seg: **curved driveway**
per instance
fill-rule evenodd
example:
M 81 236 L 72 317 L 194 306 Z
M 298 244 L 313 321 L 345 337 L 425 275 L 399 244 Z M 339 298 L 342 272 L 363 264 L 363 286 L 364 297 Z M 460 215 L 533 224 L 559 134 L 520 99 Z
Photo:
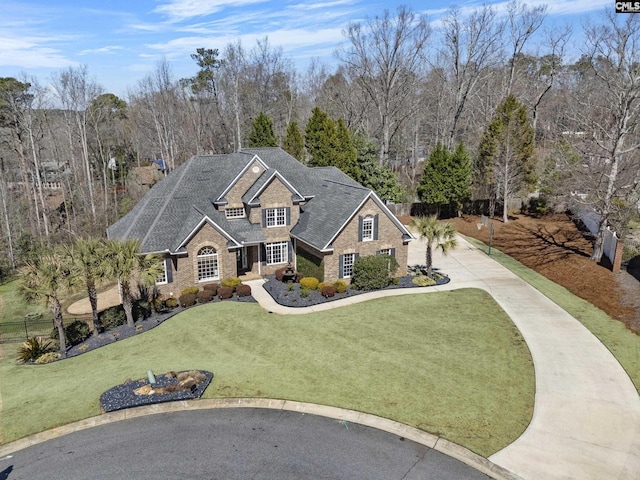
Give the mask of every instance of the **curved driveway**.
M 393 434 L 356 424 L 292 411 L 257 409 L 213 409 L 144 416 L 80 431 L 20 450 L 9 458 L 0 459 L 0 479 L 29 480 L 56 478 L 69 480 L 78 479 L 216 479 L 332 479 L 437 480 L 488 479 L 486 475 L 434 449 Z
M 521 437 L 488 459 L 525 479 L 640 479 L 640 397 L 627 374 L 607 348 L 578 321 L 540 292 L 459 236 L 458 247 L 446 256 L 436 253 L 433 265 L 449 275 L 452 281 L 445 286 L 368 293 L 347 299 L 302 309 L 285 308 L 276 304 L 260 286 L 262 281 L 252 282 L 252 293 L 265 308 L 283 314 L 292 314 L 324 309 L 386 296 L 469 288 L 480 288 L 488 291 L 520 330 L 531 352 L 535 370 L 536 390 L 534 411 L 531 423 Z M 424 264 L 425 243 L 416 241 L 410 243 L 408 264 Z

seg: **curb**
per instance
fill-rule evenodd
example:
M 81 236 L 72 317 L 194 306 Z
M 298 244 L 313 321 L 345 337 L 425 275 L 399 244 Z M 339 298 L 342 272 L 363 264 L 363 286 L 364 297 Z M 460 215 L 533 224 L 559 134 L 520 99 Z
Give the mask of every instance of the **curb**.
M 23 438 L 0 447 L 0 458 L 6 457 L 22 449 L 76 432 L 120 421 L 149 415 L 178 412 L 227 408 L 257 408 L 289 411 L 320 416 L 358 424 L 403 437 L 456 459 L 486 475 L 498 480 L 523 480 L 519 476 L 459 445 L 413 427 L 381 417 L 352 410 L 303 402 L 274 399 L 246 398 L 225 398 L 215 399 L 181 401 L 157 404 L 116 411 L 82 420 Z

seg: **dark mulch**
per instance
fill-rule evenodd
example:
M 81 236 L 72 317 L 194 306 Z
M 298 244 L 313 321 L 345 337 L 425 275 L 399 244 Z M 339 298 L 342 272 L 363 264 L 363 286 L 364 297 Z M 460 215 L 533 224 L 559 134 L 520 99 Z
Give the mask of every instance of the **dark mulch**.
M 96 337 L 92 336 L 83 342 L 68 349 L 65 358 L 73 357 L 115 342 L 127 338 L 143 333 L 159 325 L 168 319 L 184 311 L 198 306 L 198 305 L 191 307 L 177 307 L 169 312 L 163 313 L 155 313 L 146 319 L 135 322 L 134 327 L 130 327 L 125 324 L 101 333 Z M 235 296 L 231 299 L 222 301 L 236 301 L 246 303 L 256 303 L 255 299 L 252 296 L 240 297 Z M 222 300 L 216 299 L 213 301 L 220 301 Z
M 113 387 L 102 394 L 100 398 L 100 403 L 103 413 L 129 408 L 153 404 L 200 398 L 207 387 L 213 379 L 213 373 L 203 370 L 199 370 L 206 378 L 191 389 L 162 393 L 156 393 L 148 395 L 137 395 L 133 391 L 146 385 L 150 385 L 148 378 L 132 381 Z M 175 372 L 171 374 L 165 374 L 155 377 L 156 382 L 153 386 L 154 389 L 166 387 L 170 385 L 177 385 L 178 381 Z
M 363 290 L 348 289 L 343 293 L 336 293 L 333 297 L 325 298 L 318 290 L 310 290 L 307 297 L 301 297 L 300 284 L 294 283 L 290 284 L 276 280 L 274 275 L 265 275 L 267 281 L 264 285 L 265 290 L 271 295 L 278 304 L 289 307 L 305 307 L 333 301 L 358 295 L 370 292 Z M 397 284 L 392 284 L 382 290 L 404 288 L 413 288 L 420 287 L 412 282 L 418 272 L 422 271 L 427 267 L 421 265 L 410 268 L 410 274 L 399 278 Z M 436 285 L 442 285 L 448 283 L 450 280 L 448 276 L 434 269 L 434 273 L 437 273 Z

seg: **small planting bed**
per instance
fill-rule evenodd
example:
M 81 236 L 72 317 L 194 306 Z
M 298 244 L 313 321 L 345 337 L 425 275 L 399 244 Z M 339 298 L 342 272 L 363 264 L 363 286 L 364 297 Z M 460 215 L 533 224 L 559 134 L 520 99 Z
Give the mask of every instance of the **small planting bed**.
M 103 413 L 145 405 L 200 398 L 213 378 L 213 373 L 202 370 L 190 370 L 192 371 L 170 372 L 155 377 L 155 383 L 151 384 L 148 378 L 130 381 L 112 388 L 102 394 L 100 398 L 100 404 Z

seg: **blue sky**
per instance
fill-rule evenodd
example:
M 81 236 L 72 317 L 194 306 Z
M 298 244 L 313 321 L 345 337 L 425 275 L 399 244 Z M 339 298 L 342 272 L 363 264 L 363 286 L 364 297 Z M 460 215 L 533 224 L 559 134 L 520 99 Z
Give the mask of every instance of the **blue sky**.
M 311 58 L 315 57 L 331 65 L 336 63 L 332 52 L 344 41 L 342 31 L 348 23 L 382 14 L 385 9 L 392 11 L 402 3 L 418 13 L 426 13 L 436 28 L 438 19 L 453 3 L 463 10 L 487 3 L 503 9 L 506 2 L 497 0 L 459 2 L 424 0 L 287 0 L 275 1 L 253 0 L 84 0 L 3 0 L 0 10 L 0 77 L 33 75 L 45 84 L 51 74 L 69 66 L 87 65 L 89 74 L 109 92 L 126 97 L 127 87 L 134 87 L 163 57 L 169 62 L 176 79 L 194 75 L 198 68 L 189 56 L 199 47 L 223 49 L 228 43 L 240 40 L 246 49 L 252 49 L 258 40 L 268 36 L 271 46 L 282 47 L 286 57 L 291 58 L 301 73 L 305 71 Z M 602 14 L 605 8 L 615 8 L 612 0 L 559 0 L 546 2 L 529 0 L 529 6 L 547 2 L 549 12 L 545 25 L 548 29 L 565 22 L 574 25 L 574 31 L 578 32 L 582 21 Z

